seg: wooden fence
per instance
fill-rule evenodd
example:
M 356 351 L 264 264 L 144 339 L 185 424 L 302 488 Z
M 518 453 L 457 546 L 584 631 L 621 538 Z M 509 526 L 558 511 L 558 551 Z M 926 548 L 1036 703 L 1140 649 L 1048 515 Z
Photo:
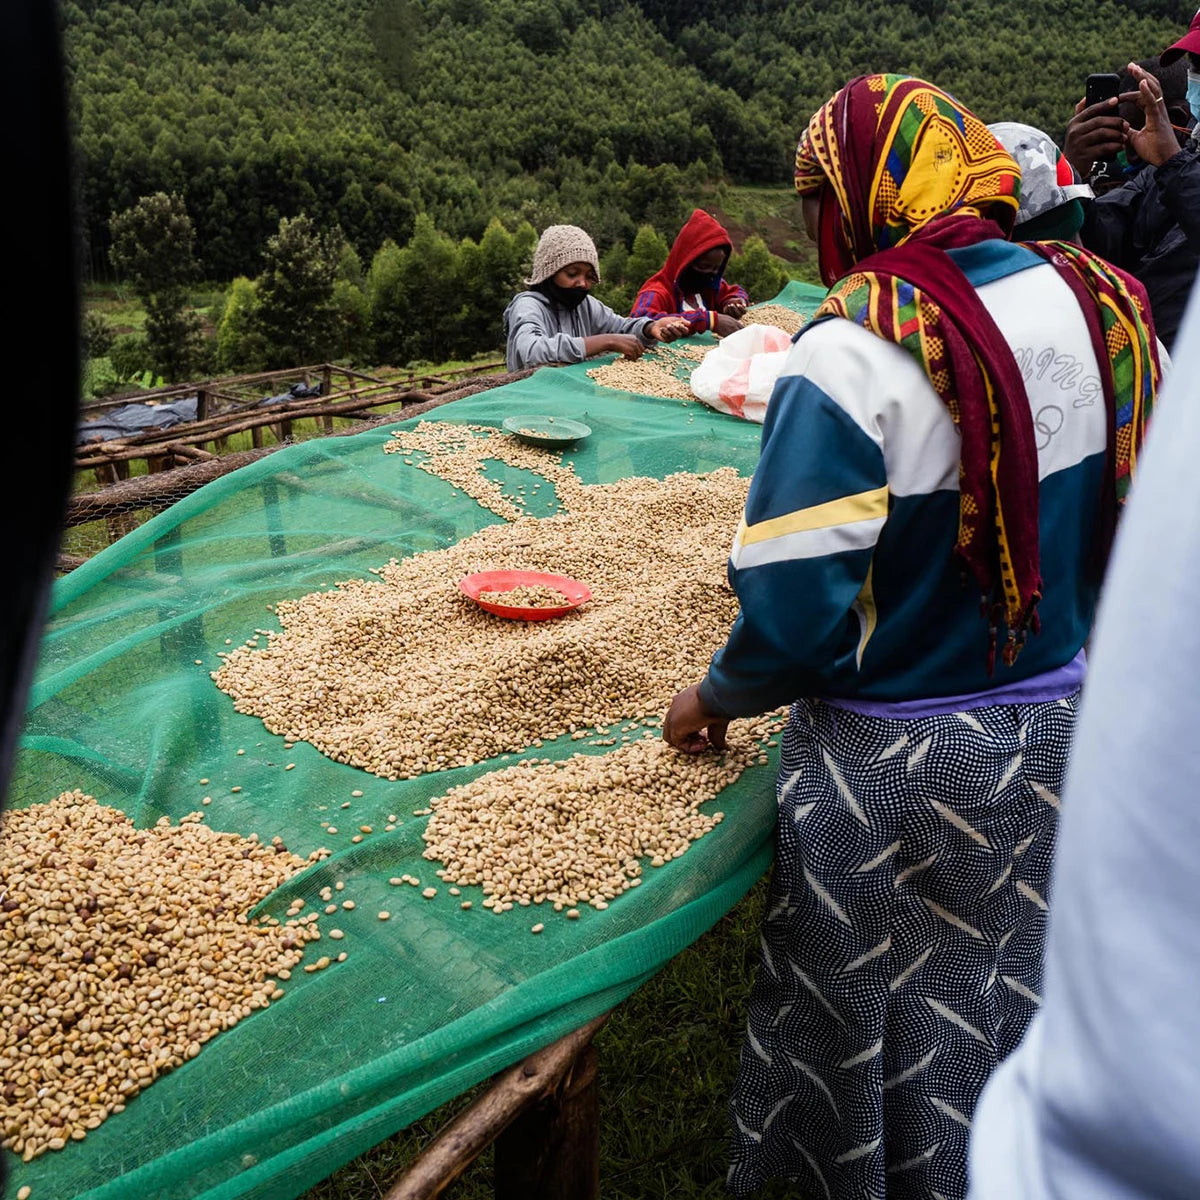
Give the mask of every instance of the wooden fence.
M 527 376 L 531 371 L 488 373 L 499 362 L 384 382 L 330 363 L 197 385 L 174 387 L 109 399 L 84 407 L 84 416 L 129 403 L 163 404 L 177 398 L 208 393 L 208 406 L 198 406 L 197 419 L 166 428 L 147 428 L 120 438 L 80 443 L 76 450 L 77 489 L 68 504 L 63 527 L 68 530 L 101 519 L 106 522 L 106 544 L 140 524 L 137 514 L 153 515 L 208 482 L 276 450 L 290 440 L 294 421 L 315 418 L 324 428 L 322 436 L 351 434 L 384 420 L 407 419 L 451 401 Z M 245 399 L 246 388 L 260 396 L 263 385 L 302 381 L 310 385 L 313 378 L 321 378 L 320 396 L 290 398 L 269 404 Z M 253 449 L 229 452 L 229 437 L 249 430 Z M 59 554 L 58 568 L 61 573 L 78 567 L 87 557 L 65 552 Z M 130 477 L 130 463 L 144 460 L 148 473 Z M 84 490 L 80 474 L 93 473 L 97 490 Z M 399 413 L 370 416 L 374 408 L 401 405 Z M 263 445 L 263 429 L 270 429 L 276 440 L 274 445 Z M 334 418 L 351 419 L 353 424 L 334 430 Z M 331 386 L 340 373 L 347 384 L 336 390 Z

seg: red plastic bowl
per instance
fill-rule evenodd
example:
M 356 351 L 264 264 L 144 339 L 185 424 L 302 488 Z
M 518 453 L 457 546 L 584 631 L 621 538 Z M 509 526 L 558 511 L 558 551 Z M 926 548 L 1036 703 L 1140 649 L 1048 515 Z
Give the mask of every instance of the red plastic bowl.
M 501 570 L 475 573 L 459 580 L 460 590 L 485 610 L 500 617 L 530 621 L 539 621 L 561 616 L 577 608 L 591 599 L 590 589 L 578 581 L 562 575 L 520 570 Z M 568 602 L 560 606 L 535 608 L 505 605 L 480 599 L 480 594 L 484 592 L 508 591 L 518 587 L 539 585 L 553 588 L 564 594 Z

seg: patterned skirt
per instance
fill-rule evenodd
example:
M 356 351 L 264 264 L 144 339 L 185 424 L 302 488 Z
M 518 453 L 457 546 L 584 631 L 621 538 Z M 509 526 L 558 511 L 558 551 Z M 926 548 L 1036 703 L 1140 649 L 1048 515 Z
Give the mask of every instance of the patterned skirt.
M 989 1073 L 1020 1040 L 1040 1001 L 1043 941 L 1058 804 L 1077 711 L 1077 693 L 1058 701 L 994 706 L 947 715 L 903 720 L 859 715 L 812 700 L 794 705 L 784 737 L 779 778 L 777 852 L 748 1022 L 731 1109 L 734 1130 L 728 1185 L 737 1196 L 751 1193 L 773 1177 L 791 1178 L 804 1200 L 963 1200 L 966 1193 L 966 1147 L 974 1105 Z

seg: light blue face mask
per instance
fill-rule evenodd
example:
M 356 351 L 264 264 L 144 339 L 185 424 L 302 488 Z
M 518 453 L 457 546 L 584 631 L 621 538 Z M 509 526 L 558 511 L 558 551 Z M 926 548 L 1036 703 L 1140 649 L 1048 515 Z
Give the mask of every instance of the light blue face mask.
M 1200 122 L 1200 72 L 1189 70 L 1187 74 L 1187 84 L 1186 99 L 1193 116 Z

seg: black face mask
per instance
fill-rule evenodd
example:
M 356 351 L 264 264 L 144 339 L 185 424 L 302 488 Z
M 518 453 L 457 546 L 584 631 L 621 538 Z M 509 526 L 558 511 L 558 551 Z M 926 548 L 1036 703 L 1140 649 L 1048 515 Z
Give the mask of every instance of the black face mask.
M 579 307 L 589 295 L 589 289 L 581 287 L 563 287 L 554 283 L 552 279 L 547 279 L 535 285 L 532 289 L 539 292 L 555 303 L 565 308 L 569 311 L 573 311 Z
M 689 266 L 682 271 L 678 278 L 678 285 L 682 291 L 689 294 L 699 292 L 708 289 L 718 289 L 723 277 L 723 272 L 705 273 L 699 272 L 693 267 Z

